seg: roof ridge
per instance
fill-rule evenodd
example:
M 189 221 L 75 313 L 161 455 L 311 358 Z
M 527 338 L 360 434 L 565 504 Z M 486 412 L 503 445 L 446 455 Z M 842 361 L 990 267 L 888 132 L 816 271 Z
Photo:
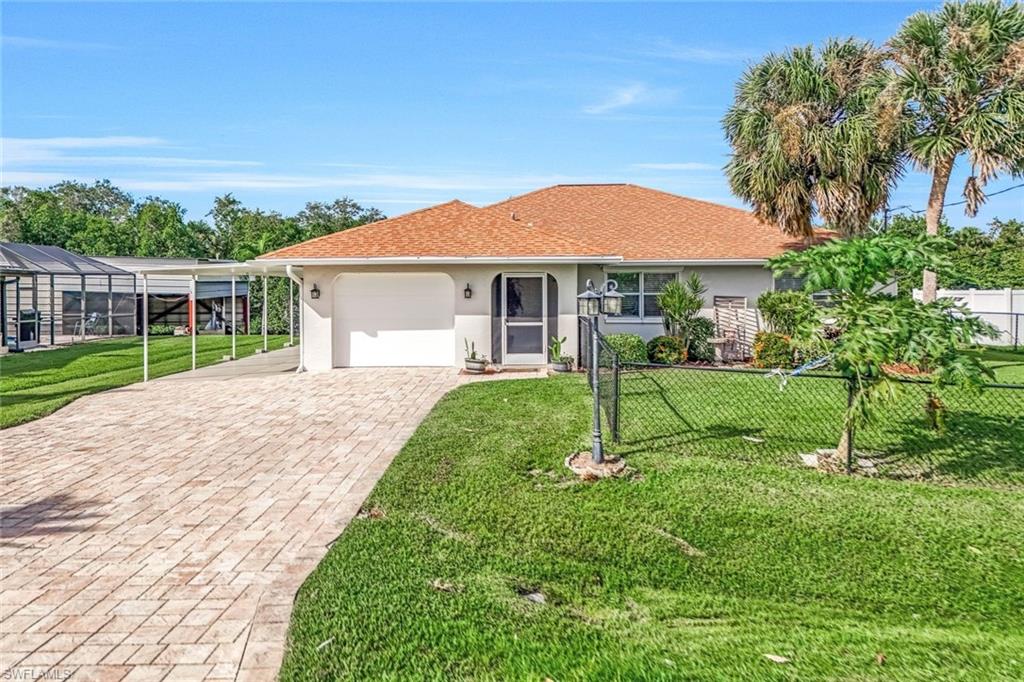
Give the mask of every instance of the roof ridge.
M 503 200 L 482 207 L 480 208 L 487 209 L 494 208 L 515 200 L 530 196 L 536 194 L 552 189 L 561 185 L 556 184 L 536 189 L 517 195 L 510 196 Z
M 722 209 L 726 209 L 739 212 L 749 216 L 755 217 L 752 211 L 694 197 L 686 196 L 656 188 L 643 186 L 633 183 L 622 183 L 633 188 L 665 195 L 678 199 L 700 203 Z
M 442 203 L 424 207 L 394 216 L 340 230 L 299 242 L 298 244 L 314 244 L 339 234 L 356 232 L 372 226 L 379 226 L 384 223 L 452 205 L 464 206 L 476 210 L 482 210 L 481 208 L 455 198 Z M 274 257 L 279 252 L 291 248 L 297 244 L 284 246 L 268 253 L 257 256 L 257 260 Z

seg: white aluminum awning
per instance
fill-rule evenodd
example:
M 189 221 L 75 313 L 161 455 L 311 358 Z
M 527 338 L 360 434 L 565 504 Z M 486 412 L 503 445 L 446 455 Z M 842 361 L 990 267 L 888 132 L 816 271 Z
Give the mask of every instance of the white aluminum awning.
M 143 267 L 134 271 L 141 275 L 180 275 L 202 277 L 224 277 L 248 275 L 255 276 L 276 276 L 283 277 L 288 276 L 287 264 L 267 263 L 256 261 L 239 262 L 201 263 L 186 265 Z M 301 274 L 301 266 L 295 266 L 291 271 L 296 274 Z
M 232 316 L 231 327 L 232 340 L 231 359 L 237 359 L 236 326 L 234 318 L 236 290 L 236 278 L 240 276 L 259 277 L 263 278 L 262 332 L 264 353 L 268 350 L 267 313 L 268 294 L 267 277 L 285 277 L 289 279 L 289 300 L 294 300 L 294 284 L 299 284 L 299 372 L 304 371 L 304 346 L 303 342 L 304 320 L 302 301 L 302 269 L 288 264 L 274 264 L 250 261 L 246 262 L 215 262 L 141 268 L 134 271 L 142 278 L 143 331 L 143 381 L 149 380 L 148 308 L 148 276 L 191 276 L 189 298 L 192 369 L 197 369 L 196 346 L 196 308 L 198 279 L 205 277 L 229 278 Z M 293 329 L 291 312 L 294 306 L 289 305 L 289 329 Z M 291 342 L 294 342 L 294 332 L 290 331 Z

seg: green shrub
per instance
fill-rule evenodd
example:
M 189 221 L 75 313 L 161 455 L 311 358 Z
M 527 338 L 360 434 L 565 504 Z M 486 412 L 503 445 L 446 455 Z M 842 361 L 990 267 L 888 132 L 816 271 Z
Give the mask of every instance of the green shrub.
M 175 327 L 173 325 L 163 324 L 150 324 L 148 331 L 149 336 L 168 336 L 173 335 Z
M 604 338 L 611 348 L 618 354 L 620 362 L 627 363 L 635 363 L 644 364 L 648 362 L 647 348 L 643 340 L 639 335 L 626 333 L 604 335 Z
M 662 314 L 666 335 L 681 338 L 687 347 L 692 337 L 694 325 L 700 317 L 700 312 L 704 305 L 704 295 L 707 290 L 698 274 L 694 271 L 684 282 L 672 281 L 666 284 L 662 291 L 657 297 L 658 305 Z
M 793 368 L 794 350 L 790 336 L 774 332 L 761 331 L 755 335 L 753 347 L 753 363 L 755 367 L 764 368 Z
M 714 322 L 711 318 L 699 317 L 692 320 L 689 343 L 687 350 L 687 356 L 690 361 L 709 362 L 714 361 L 714 348 L 710 342 L 715 332 Z
M 685 362 L 687 358 L 687 351 L 681 339 L 676 337 L 663 335 L 653 338 L 647 345 L 647 355 L 650 361 L 655 364 L 674 365 L 681 364 Z
M 815 306 L 809 294 L 802 291 L 766 291 L 757 298 L 757 306 L 763 318 L 771 331 L 792 337 L 798 335 L 801 329 L 805 329 L 817 320 L 817 312 Z

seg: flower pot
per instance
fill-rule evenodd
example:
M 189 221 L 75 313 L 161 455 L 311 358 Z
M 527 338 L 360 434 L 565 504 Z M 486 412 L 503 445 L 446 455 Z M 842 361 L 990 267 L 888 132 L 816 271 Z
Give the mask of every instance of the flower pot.
M 551 363 L 551 367 L 553 371 L 558 372 L 572 372 L 572 363 L 568 361 L 556 361 Z
M 477 359 L 465 358 L 465 368 L 468 373 L 479 374 L 483 373 L 487 366 L 487 360 L 483 359 Z

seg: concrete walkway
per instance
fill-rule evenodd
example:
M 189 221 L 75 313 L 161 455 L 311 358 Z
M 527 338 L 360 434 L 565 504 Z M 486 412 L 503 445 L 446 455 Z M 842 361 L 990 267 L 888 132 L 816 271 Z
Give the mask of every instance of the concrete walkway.
M 277 675 L 295 591 L 355 513 L 386 467 L 439 397 L 463 380 L 451 369 L 350 369 L 321 374 L 287 372 L 290 350 L 82 398 L 49 417 L 4 431 L 0 489 L 0 677 L 88 680 L 271 679 Z
M 229 379 L 291 373 L 295 373 L 299 360 L 299 348 L 295 346 L 284 349 L 252 355 L 232 361 L 220 363 L 199 368 L 194 371 L 183 372 L 162 377 L 154 381 L 194 381 L 198 379 Z

